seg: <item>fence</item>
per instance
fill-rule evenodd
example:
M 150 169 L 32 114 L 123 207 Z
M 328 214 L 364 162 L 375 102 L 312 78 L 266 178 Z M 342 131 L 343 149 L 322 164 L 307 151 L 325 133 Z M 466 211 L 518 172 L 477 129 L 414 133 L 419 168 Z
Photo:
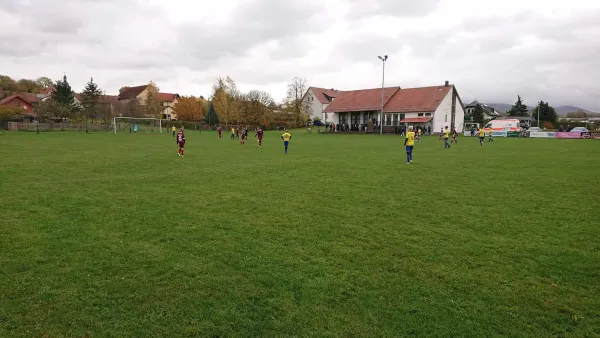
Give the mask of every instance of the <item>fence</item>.
M 35 122 L 31 123 L 23 122 L 8 122 L 8 130 L 11 131 L 40 132 L 54 131 L 89 132 L 108 132 L 112 130 L 112 125 L 104 123 L 81 123 L 57 122 L 53 122 L 39 123 Z

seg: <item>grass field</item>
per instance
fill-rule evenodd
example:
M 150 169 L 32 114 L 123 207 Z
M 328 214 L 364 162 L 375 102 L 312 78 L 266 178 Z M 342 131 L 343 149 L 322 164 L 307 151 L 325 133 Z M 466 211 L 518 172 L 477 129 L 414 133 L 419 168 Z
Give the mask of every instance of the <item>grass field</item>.
M 219 142 L 215 133 L 188 133 L 185 158 L 177 158 L 175 140 L 169 135 L 42 133 L 0 133 L 0 336 L 136 336 L 345 336 L 526 336 L 531 337 L 600 336 L 600 142 L 591 140 L 500 139 L 481 148 L 475 138 L 463 138 L 448 151 L 436 137 L 426 137 L 415 149 L 413 165 L 406 165 L 400 137 L 369 135 L 309 135 L 296 131 L 286 157 L 278 133 L 266 133 L 265 146 L 259 150 L 253 135 L 244 147 L 226 138 Z

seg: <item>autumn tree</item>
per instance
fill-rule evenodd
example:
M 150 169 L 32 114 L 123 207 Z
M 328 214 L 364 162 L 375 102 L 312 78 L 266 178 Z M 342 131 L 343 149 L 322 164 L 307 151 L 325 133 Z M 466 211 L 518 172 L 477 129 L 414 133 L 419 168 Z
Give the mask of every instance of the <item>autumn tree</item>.
M 204 117 L 204 100 L 197 98 L 193 96 L 182 96 L 177 102 L 173 108 L 173 109 L 177 115 L 177 120 L 192 121 L 201 121 Z
M 0 106 L 0 122 L 10 121 L 12 119 L 22 113 L 22 111 L 20 108 L 11 106 Z M 4 125 L 5 124 L 1 122 L 0 127 Z
M 18 83 L 9 76 L 5 75 L 0 75 L 0 89 L 6 91 L 10 92 L 14 92 L 18 91 Z
M 45 89 L 50 88 L 54 86 L 54 81 L 47 77 L 38 77 L 40 78 L 36 79 L 36 83 L 42 88 Z
M 234 82 L 231 78 L 227 77 L 228 78 L 218 78 L 216 83 L 213 86 L 213 93 L 212 104 L 220 121 L 225 122 L 226 126 L 235 121 L 239 122 L 239 106 L 236 101 L 239 99 L 240 94 Z
M 73 107 L 70 105 L 65 104 L 52 99 L 53 98 L 49 98 L 37 104 L 34 108 L 34 112 L 40 122 L 49 119 L 62 119 L 72 117 Z
M 307 80 L 303 78 L 298 77 L 294 77 L 292 81 L 288 86 L 287 96 L 285 102 L 286 111 L 290 112 L 296 124 L 299 124 L 307 120 L 312 112 L 309 104 L 308 104 L 302 100 L 305 94 L 308 89 Z
M 246 95 L 247 104 L 249 111 L 247 118 L 249 124 L 257 125 L 260 124 L 265 126 L 270 124 L 271 118 L 271 110 L 269 107 L 274 104 L 274 100 L 270 94 L 264 91 L 258 90 L 250 90 Z
M 102 92 L 101 91 L 96 83 L 95 84 L 92 77 L 84 89 L 81 96 L 82 98 L 82 104 L 84 109 L 85 117 L 86 119 L 94 117 Z
M 160 118 L 164 108 L 161 102 L 158 97 L 159 89 L 157 85 L 154 82 L 150 81 L 147 88 L 147 95 L 145 105 L 146 110 L 146 114 L 152 117 Z

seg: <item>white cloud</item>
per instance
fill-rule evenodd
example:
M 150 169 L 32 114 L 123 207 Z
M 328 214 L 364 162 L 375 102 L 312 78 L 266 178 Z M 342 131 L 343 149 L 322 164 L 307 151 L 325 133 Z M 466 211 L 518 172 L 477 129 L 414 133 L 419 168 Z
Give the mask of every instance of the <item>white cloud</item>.
M 376 55 L 390 55 L 386 68 L 386 84 L 406 87 L 441 84 L 447 79 L 457 85 L 463 98 L 511 103 L 519 93 L 530 105 L 543 98 L 555 105 L 570 104 L 600 111 L 600 99 L 595 82 L 600 75 L 596 62 L 600 49 L 600 1 L 572 0 L 568 2 L 553 0 L 507 0 L 500 2 L 465 0 L 312 0 L 300 2 L 273 0 L 229 0 L 192 2 L 185 0 L 64 0 L 59 2 L 40 0 L 0 1 L 0 72 L 16 78 L 46 76 L 59 79 L 65 72 L 74 88 L 82 88 L 91 76 L 109 93 L 116 93 L 121 86 L 142 84 L 154 79 L 164 91 L 208 96 L 213 82 L 219 76 L 232 76 L 242 90 L 259 89 L 269 91 L 279 100 L 285 95 L 286 84 L 294 76 L 306 76 L 310 85 L 346 89 L 378 87 L 381 83 L 381 65 Z

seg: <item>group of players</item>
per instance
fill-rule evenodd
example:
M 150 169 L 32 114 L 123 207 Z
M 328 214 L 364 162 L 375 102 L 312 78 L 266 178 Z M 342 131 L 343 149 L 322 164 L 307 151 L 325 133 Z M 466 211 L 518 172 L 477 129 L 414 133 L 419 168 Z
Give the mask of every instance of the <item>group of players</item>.
M 412 126 L 409 126 L 405 138 L 404 145 L 407 156 L 407 164 L 411 164 L 413 160 L 412 154 L 415 145 L 415 141 L 419 141 L 422 133 L 422 129 L 417 129 L 417 132 L 414 131 Z M 444 145 L 445 149 L 449 149 L 452 143 L 458 144 L 458 133 L 455 127 L 451 133 L 447 125 L 446 127 L 441 129 L 440 136 L 440 140 L 444 138 Z M 480 145 L 483 146 L 486 133 L 484 128 L 480 128 L 477 132 L 479 137 Z M 488 133 L 488 143 L 494 141 L 493 139 L 492 130 L 490 129 Z
M 176 139 L 176 143 L 178 147 L 178 153 L 179 158 L 184 156 L 184 148 L 186 140 L 183 127 L 179 129 L 179 133 L 174 125 L 172 127 L 172 134 Z M 231 140 L 240 139 L 240 144 L 245 144 L 248 138 L 248 129 L 243 127 L 240 134 L 239 129 L 233 128 L 231 130 Z M 280 136 L 283 141 L 285 154 L 288 154 L 289 143 L 292 139 L 292 135 L 287 131 L 286 131 Z M 264 132 L 259 126 L 256 131 L 255 138 L 257 136 L 258 146 L 262 148 Z M 217 130 L 218 134 L 218 139 L 222 140 L 223 129 L 220 125 Z M 241 139 L 239 138 L 241 133 Z

